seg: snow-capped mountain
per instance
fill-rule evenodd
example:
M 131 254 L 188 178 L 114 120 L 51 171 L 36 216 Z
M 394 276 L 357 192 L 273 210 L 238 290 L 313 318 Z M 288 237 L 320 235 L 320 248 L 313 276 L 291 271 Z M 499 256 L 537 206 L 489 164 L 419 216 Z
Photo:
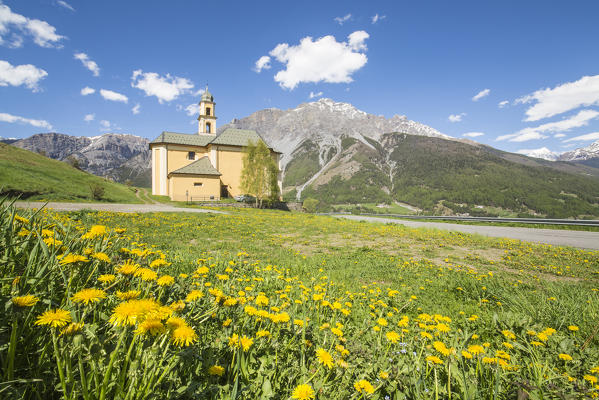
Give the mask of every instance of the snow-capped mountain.
M 368 139 L 379 141 L 382 135 L 389 132 L 400 132 L 415 135 L 452 139 L 451 137 L 443 134 L 429 126 L 410 120 L 405 116 L 396 115 L 391 118 L 369 114 L 348 103 L 336 102 L 328 98 L 323 98 L 314 102 L 304 103 L 293 109 L 283 110 L 272 108 L 258 111 L 245 118 L 237 119 L 219 129 L 220 132 L 228 127 L 244 129 L 253 129 L 260 133 L 267 142 L 277 150 L 283 152 L 282 163 L 283 169 L 292 158 L 292 153 L 301 146 L 304 141 L 309 140 L 315 143 L 319 148 L 321 155 L 333 152 L 339 153 L 341 148 L 341 142 L 344 137 L 354 138 L 370 146 Z
M 12 143 L 13 145 L 24 149 L 42 154 L 50 158 L 61 160 L 66 160 L 73 158 L 77 160 L 80 168 L 93 174 L 110 178 L 120 182 L 128 180 L 135 181 L 140 177 L 149 176 L 150 166 L 150 153 L 147 139 L 128 134 L 120 134 L 108 133 L 94 137 L 72 136 L 59 133 L 41 133 Z M 139 184 L 148 182 L 134 182 Z
M 592 159 L 599 158 L 599 139 L 586 147 L 576 149 L 572 151 L 563 153 L 559 158 L 559 160 L 564 161 L 583 161 Z
M 535 149 L 526 149 L 518 150 L 517 153 L 525 155 L 531 157 L 538 158 L 550 161 L 555 161 L 559 159 L 560 155 L 559 153 L 553 152 L 546 147 Z

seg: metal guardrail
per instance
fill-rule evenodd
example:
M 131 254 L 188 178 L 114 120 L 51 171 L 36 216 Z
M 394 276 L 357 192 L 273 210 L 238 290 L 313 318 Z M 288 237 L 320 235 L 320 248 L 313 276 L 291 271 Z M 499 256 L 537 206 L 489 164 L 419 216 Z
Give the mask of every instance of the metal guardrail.
M 462 221 L 479 222 L 510 223 L 535 224 L 560 225 L 587 226 L 599 226 L 599 220 L 583 220 L 561 219 L 513 218 L 478 217 L 442 216 L 411 215 L 389 214 L 364 213 L 356 214 L 345 212 L 343 213 L 324 213 L 321 215 L 351 215 L 364 216 L 387 217 L 391 217 L 401 219 L 407 219 L 420 220 L 418 219 L 433 220 Z

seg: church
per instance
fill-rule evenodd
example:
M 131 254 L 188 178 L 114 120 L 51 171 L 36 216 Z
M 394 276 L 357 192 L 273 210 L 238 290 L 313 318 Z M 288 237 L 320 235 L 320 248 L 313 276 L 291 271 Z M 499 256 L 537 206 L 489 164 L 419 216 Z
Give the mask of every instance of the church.
M 152 174 L 152 194 L 168 196 L 173 201 L 209 201 L 242 195 L 241 183 L 244 149 L 250 142 L 264 141 L 256 131 L 229 128 L 216 135 L 216 118 L 214 97 L 206 88 L 199 103 L 198 134 L 188 134 L 165 131 L 150 143 Z M 279 170 L 281 153 L 276 151 L 265 141 Z M 279 171 L 278 183 L 281 190 L 281 175 Z

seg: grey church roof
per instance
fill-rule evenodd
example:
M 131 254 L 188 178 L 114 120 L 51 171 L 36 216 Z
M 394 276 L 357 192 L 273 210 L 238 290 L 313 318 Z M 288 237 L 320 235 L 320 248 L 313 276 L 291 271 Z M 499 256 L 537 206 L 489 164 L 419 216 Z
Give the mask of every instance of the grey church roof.
M 267 143 L 255 130 L 248 130 L 231 128 L 227 128 L 226 130 L 218 135 L 187 134 L 170 132 L 165 131 L 150 143 L 153 144 L 160 143 L 164 143 L 188 145 L 201 146 L 205 147 L 209 144 L 237 146 L 243 147 L 247 146 L 249 142 L 257 142 L 261 140 Z M 280 153 L 275 150 L 271 148 L 275 152 Z
M 221 173 L 213 167 L 208 157 L 205 156 L 181 168 L 171 172 L 171 174 L 180 174 L 203 175 L 215 175 L 220 177 Z
M 150 143 L 166 143 L 188 145 L 201 146 L 206 147 L 215 137 L 215 135 L 209 135 L 189 134 L 170 132 L 165 131 Z

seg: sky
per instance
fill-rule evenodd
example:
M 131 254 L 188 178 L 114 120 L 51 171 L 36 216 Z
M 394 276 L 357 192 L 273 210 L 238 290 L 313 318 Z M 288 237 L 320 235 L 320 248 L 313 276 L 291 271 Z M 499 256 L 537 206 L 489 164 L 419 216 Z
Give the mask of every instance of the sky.
M 131 134 L 152 139 L 165 130 L 190 133 L 197 131 L 197 104 L 206 85 L 215 98 L 218 126 L 265 108 L 293 109 L 302 103 L 326 98 L 349 103 L 368 113 L 386 116 L 403 115 L 457 138 L 467 138 L 511 152 L 545 148 L 558 153 L 588 145 L 599 138 L 599 1 L 390 1 L 231 1 L 225 2 L 173 1 L 0 0 L 0 136 L 22 138 L 41 132 L 57 132 L 79 136 L 96 136 L 107 132 Z

